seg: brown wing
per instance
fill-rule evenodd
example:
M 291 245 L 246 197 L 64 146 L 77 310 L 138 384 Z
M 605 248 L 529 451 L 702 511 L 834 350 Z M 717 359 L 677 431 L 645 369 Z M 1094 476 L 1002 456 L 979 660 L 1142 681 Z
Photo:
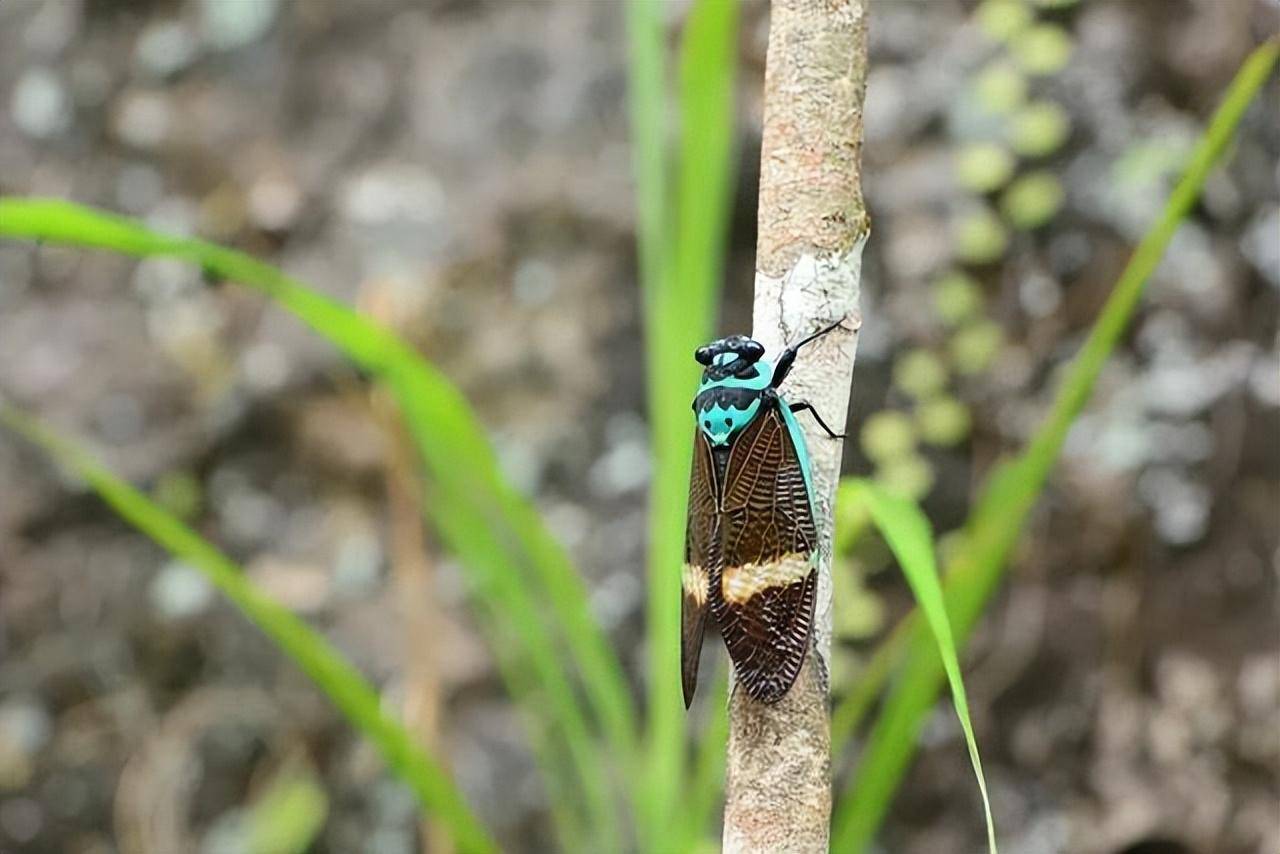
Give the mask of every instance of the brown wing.
M 795 681 L 808 650 L 817 586 L 816 551 L 817 539 L 808 492 L 794 442 L 774 399 L 765 401 L 762 410 L 733 443 L 727 465 L 721 503 L 722 567 L 720 582 L 712 591 L 710 602 L 733 662 L 737 679 L 753 698 L 767 703 L 779 700 Z
M 715 467 L 709 442 L 699 429 L 695 435 L 688 510 L 685 560 L 682 575 L 682 620 L 681 643 L 683 693 L 686 709 L 690 705 L 695 691 L 700 654 L 704 635 L 709 594 L 712 580 L 719 578 L 721 550 Z

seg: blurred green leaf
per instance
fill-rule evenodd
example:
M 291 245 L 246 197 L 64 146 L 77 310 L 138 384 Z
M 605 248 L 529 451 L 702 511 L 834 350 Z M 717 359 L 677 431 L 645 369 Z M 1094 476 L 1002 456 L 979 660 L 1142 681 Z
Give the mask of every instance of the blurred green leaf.
M 926 349 L 916 348 L 908 351 L 896 360 L 893 370 L 893 382 L 896 387 L 914 399 L 921 400 L 934 396 L 945 387 L 947 380 L 947 367 L 935 354 Z
M 1048 223 L 1062 206 L 1065 194 L 1061 184 L 1055 175 L 1047 171 L 1037 171 L 1021 176 L 1006 190 L 1001 199 L 1002 212 L 1015 227 L 1024 230 L 1034 229 Z
M 1055 103 L 1048 101 L 1037 101 L 1017 111 L 1010 124 L 1010 143 L 1016 152 L 1027 157 L 1042 157 L 1056 152 L 1066 140 L 1070 132 L 1070 119 L 1065 110 Z
M 1016 161 L 1007 150 L 998 144 L 987 142 L 968 143 L 957 153 L 955 162 L 956 178 L 959 184 L 964 188 L 977 193 L 986 193 L 997 189 L 1005 184 L 1013 173 Z
M 1053 24 L 1039 24 L 1017 33 L 1010 46 L 1011 51 L 1023 69 L 1032 74 L 1043 76 L 1054 74 L 1066 66 L 1073 50 L 1073 43 L 1069 34 L 1062 28 Z
M 918 615 L 914 613 L 899 623 L 885 640 L 881 642 L 852 678 L 852 685 L 834 704 L 831 721 L 833 761 L 843 755 L 858 727 L 879 698 L 893 673 L 909 651 L 909 643 Z M 840 676 L 838 680 L 843 682 L 847 677 Z
M 981 288 L 973 278 L 960 271 L 953 270 L 945 274 L 933 283 L 933 298 L 935 310 L 945 324 L 953 326 L 971 318 L 981 310 L 983 303 Z
M 916 440 L 913 426 L 909 417 L 895 410 L 881 410 L 871 414 L 865 419 L 860 431 L 860 444 L 863 451 L 872 461 L 883 462 L 911 453 L 914 449 Z
M 933 487 L 935 478 L 933 467 L 928 460 L 916 452 L 888 459 L 876 467 L 876 480 L 890 493 L 912 501 L 919 500 L 925 497 Z
M 1013 112 L 1025 99 L 1027 88 L 1026 78 L 1017 67 L 1007 61 L 999 60 L 991 63 L 983 69 L 973 81 L 974 92 L 980 105 L 991 114 L 1003 115 Z
M 953 366 L 957 373 L 968 376 L 976 375 L 986 370 L 991 364 L 1003 345 L 1004 335 L 1003 330 L 999 324 L 993 321 L 985 319 L 965 326 L 958 330 L 949 342 L 949 351 Z
M 834 571 L 839 578 L 838 585 L 841 590 L 834 609 L 834 636 L 840 640 L 862 640 L 878 633 L 883 627 L 885 619 L 885 606 L 882 598 L 870 591 L 863 582 L 862 573 L 855 560 L 843 559 L 834 564 Z
M 964 212 L 953 226 L 953 237 L 957 257 L 966 263 L 981 264 L 993 262 L 1002 256 L 1008 244 L 1008 236 L 999 218 L 985 206 L 974 206 Z
M 408 784 L 424 808 L 439 819 L 463 851 L 488 852 L 497 850 L 447 775 L 402 726 L 384 712 L 378 693 L 323 637 L 249 581 L 242 569 L 140 492 L 104 468 L 86 452 L 14 407 L 0 403 L 0 423 L 38 446 L 64 468 L 83 479 L 122 518 L 179 559 L 199 570 L 252 622 L 266 634 L 323 691 L 349 722 L 375 745 L 392 771 Z
M 1033 17 L 1032 13 L 1021 0 L 983 0 L 976 12 L 976 17 L 980 27 L 989 37 L 997 41 L 1008 41 L 1021 32 L 1029 25 Z
M 328 798 L 313 776 L 296 772 L 285 773 L 273 780 L 269 788 L 252 806 L 247 817 L 247 851 L 253 854 L 303 854 L 308 850 L 323 828 L 328 812 Z
M 947 396 L 939 396 L 921 403 L 916 412 L 916 420 L 921 438 L 928 444 L 945 447 L 953 446 L 962 442 L 968 437 L 971 426 L 971 419 L 968 407 L 955 398 Z
M 1270 75 L 1280 54 L 1280 40 L 1273 39 L 1254 51 L 1237 74 L 1196 149 L 1187 171 L 1175 188 L 1161 214 L 1135 250 L 1080 351 L 1066 373 L 1048 417 L 1021 456 L 994 466 L 964 529 L 962 550 L 945 572 L 946 605 L 956 639 L 962 646 L 999 582 L 1025 522 L 1045 486 L 1071 426 L 1089 398 L 1101 370 L 1129 324 L 1146 283 L 1178 227 L 1197 200 L 1208 175 L 1223 154 L 1249 104 Z M 915 620 L 898 628 L 909 626 L 910 654 L 885 702 L 864 750 L 855 779 L 840 795 L 836 804 L 832 848 L 850 854 L 863 854 L 880 823 L 916 749 L 920 730 L 946 676 L 932 639 Z M 833 718 L 833 739 L 851 730 L 841 719 L 842 729 L 837 730 Z

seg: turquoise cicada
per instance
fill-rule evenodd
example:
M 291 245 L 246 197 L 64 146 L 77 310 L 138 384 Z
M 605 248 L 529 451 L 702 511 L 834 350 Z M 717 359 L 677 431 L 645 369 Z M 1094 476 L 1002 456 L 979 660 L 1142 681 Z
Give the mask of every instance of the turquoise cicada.
M 762 359 L 765 347 L 747 336 L 726 337 L 696 350 L 695 359 L 706 367 L 693 406 L 697 420 L 682 585 L 682 680 L 686 708 L 692 702 L 708 608 L 714 616 L 735 667 L 736 679 L 752 698 L 766 703 L 780 700 L 796 680 L 809 647 L 817 588 L 818 547 L 809 456 L 795 413 L 808 409 L 827 434 L 839 440 L 809 403 L 788 403 L 777 390 L 793 366 L 799 347 L 839 327 L 837 323 L 785 349 L 774 366 Z

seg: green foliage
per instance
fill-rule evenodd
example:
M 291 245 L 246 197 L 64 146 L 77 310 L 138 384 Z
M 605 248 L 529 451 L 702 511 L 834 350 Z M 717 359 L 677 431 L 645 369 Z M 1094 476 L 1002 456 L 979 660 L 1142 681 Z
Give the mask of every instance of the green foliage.
M 1111 173 L 1114 179 L 1123 189 L 1132 191 L 1162 185 L 1167 176 L 1175 174 L 1184 167 L 1190 154 L 1190 142 L 1176 135 L 1141 140 L 1128 147 L 1112 166 Z
M 1089 398 L 1104 365 L 1129 324 L 1146 283 L 1178 227 L 1197 200 L 1210 171 L 1225 151 L 1243 114 L 1280 58 L 1280 41 L 1272 40 L 1256 50 L 1244 63 L 1192 155 L 1191 162 L 1160 215 L 1133 253 L 1085 342 L 1066 373 L 1049 414 L 1023 453 L 994 467 L 965 526 L 964 534 L 944 574 L 946 605 L 955 638 L 962 646 L 999 582 L 1023 526 L 1059 456 L 1069 428 Z M 898 628 L 908 636 L 909 652 L 872 729 L 854 780 L 840 795 L 835 809 L 832 848 L 853 854 L 866 850 L 916 749 L 919 732 L 946 675 L 933 639 L 915 619 Z M 833 743 L 842 743 L 870 703 L 859 686 L 833 715 Z M 878 655 L 884 662 L 900 651 L 897 630 Z M 877 681 L 882 685 L 888 678 L 881 672 Z M 882 672 L 893 666 L 881 663 Z
M 949 350 L 953 365 L 957 373 L 970 376 L 982 373 L 989 367 L 1000 350 L 1003 340 L 1003 331 L 999 324 L 990 320 L 984 319 L 967 325 L 959 330 L 950 341 Z
M 920 436 L 926 443 L 946 447 L 957 445 L 968 437 L 971 426 L 971 418 L 968 407 L 958 400 L 949 396 L 939 396 L 921 403 L 916 413 L 916 419 Z
M 912 422 L 905 414 L 892 410 L 883 410 L 871 414 L 864 420 L 860 433 L 860 442 L 863 452 L 873 461 L 882 462 L 894 459 L 910 452 L 914 445 L 915 436 Z
M 616 809 L 614 780 L 627 782 L 643 834 L 660 835 L 682 794 L 684 716 L 676 677 L 650 679 L 651 732 L 642 747 L 634 709 L 619 663 L 590 612 L 581 580 L 532 507 L 501 475 L 483 429 L 455 387 L 401 341 L 372 322 L 248 256 L 202 242 L 155 234 L 134 222 L 55 201 L 4 200 L 0 202 L 0 234 L 107 248 L 139 256 L 167 255 L 195 263 L 208 273 L 259 289 L 304 320 L 394 393 L 433 483 L 428 507 L 445 543 L 461 558 L 472 586 L 473 600 L 509 690 L 524 712 L 564 841 L 586 839 L 594 850 L 619 850 L 625 828 Z M 732 160 L 732 88 L 737 4 L 698 3 L 689 15 L 681 57 L 682 126 L 677 194 L 669 206 L 663 141 L 662 24 L 657 4 L 632 3 L 633 87 L 641 241 L 656 459 L 650 656 L 654 674 L 678 673 L 678 596 L 671 592 L 671 566 L 679 566 L 690 437 L 686 408 L 695 375 L 688 353 L 708 335 L 719 282 Z M 719 789 L 718 756 L 703 762 L 690 798 L 712 805 Z M 724 730 L 724 711 L 713 710 L 708 726 Z M 680 240 L 667 228 L 676 222 Z
M 1038 101 L 1019 109 L 1013 117 L 1009 130 L 1010 144 L 1018 154 L 1028 157 L 1040 157 L 1052 154 L 1065 142 L 1070 132 L 1070 119 L 1065 109 L 1050 101 Z
M 1005 184 L 1013 173 L 1015 166 L 1015 158 L 1002 146 L 992 142 L 975 142 L 964 147 L 957 154 L 955 167 L 957 181 L 966 189 L 979 193 L 986 193 L 997 189 Z
M 979 105 L 988 112 L 1000 115 L 1011 113 L 1023 103 L 1027 90 L 1027 79 L 1013 64 L 1003 60 L 993 62 L 981 71 L 972 84 Z
M 947 325 L 955 325 L 973 318 L 982 308 L 982 297 L 979 285 L 969 276 L 963 272 L 952 270 L 933 283 L 933 295 L 934 307 L 940 319 Z
M 695 378 L 689 350 L 709 334 L 721 267 L 732 149 L 731 89 L 737 6 L 702 0 L 690 14 L 680 61 L 681 127 L 678 163 L 670 169 L 665 155 L 663 29 L 660 4 L 629 4 L 636 169 L 655 461 L 648 652 L 649 729 L 643 734 L 619 663 L 590 612 L 581 580 L 530 504 L 502 477 L 481 426 L 455 387 L 401 341 L 367 319 L 245 255 L 206 243 L 156 234 L 134 222 L 60 202 L 0 199 L 0 235 L 186 259 L 211 274 L 258 289 L 303 320 L 394 393 L 433 485 L 430 511 L 442 537 L 465 567 L 477 612 L 505 681 L 527 722 L 566 848 L 607 851 L 627 848 L 615 784 L 624 784 L 645 850 L 696 850 L 719 792 L 726 725 L 723 693 L 707 705 L 707 727 L 691 763 L 685 755 L 678 683 L 678 600 L 672 567 L 678 566 L 690 440 L 686 403 Z M 896 673 L 851 785 L 841 794 L 835 816 L 833 850 L 862 852 L 876 831 L 914 751 L 920 727 L 944 680 L 949 682 L 985 804 L 986 795 L 958 666 L 959 651 L 995 587 L 1075 419 L 1137 305 L 1142 288 L 1278 57 L 1275 41 L 1256 51 L 1236 78 L 1159 220 L 1139 245 L 1065 379 L 1045 424 L 1022 455 L 995 467 L 947 561 L 946 582 L 940 595 L 928 526 L 910 500 L 927 492 L 933 472 L 915 450 L 916 437 L 939 442 L 967 431 L 935 387 L 914 419 L 896 412 L 866 420 L 862 444 L 878 465 L 881 485 L 851 480 L 840 487 L 841 519 L 862 528 L 872 519 L 905 571 L 923 615 L 906 619 L 867 661 L 832 716 L 833 745 L 840 750 Z M 234 565 L 172 515 L 66 442 L 11 408 L 0 408 L 0 419 L 85 479 L 120 515 L 188 564 L 197 567 L 317 683 L 466 851 L 492 851 L 493 845 L 440 767 L 381 709 L 377 692 L 306 624 L 256 590 Z M 1000 348 L 1000 327 L 981 318 L 976 284 L 955 273 L 934 286 L 940 317 L 958 329 L 948 345 L 952 369 L 961 374 L 984 370 Z M 1071 52 L 1051 25 L 1035 25 L 1017 0 L 984 0 L 978 18 L 993 37 L 1013 40 L 1012 52 L 1029 72 L 1043 73 Z M 977 263 L 998 259 L 1008 239 L 1000 219 L 985 207 L 957 233 L 956 257 Z M 156 492 L 177 512 L 197 512 L 199 495 L 179 483 L 159 486 Z M 905 373 L 917 391 L 933 388 L 917 365 Z
M 390 768 L 408 784 L 424 807 L 447 827 L 461 851 L 482 852 L 497 850 L 441 766 L 420 747 L 403 727 L 383 711 L 378 693 L 326 640 L 297 617 L 258 589 L 237 566 L 175 517 L 103 467 L 87 453 L 11 406 L 0 403 L 0 423 L 37 445 L 69 472 L 82 479 L 119 515 L 177 558 L 198 569 L 250 620 L 305 672 L 356 729 L 372 741 Z M 0 221 L 9 224 L 0 210 Z
M 854 479 L 850 485 L 853 498 L 866 504 L 876 525 L 894 552 L 927 624 L 950 685 L 955 710 L 963 731 L 973 768 L 981 793 L 986 824 L 989 852 L 996 854 L 995 833 L 983 771 L 969 713 L 967 700 L 956 649 L 935 563 L 932 532 L 928 520 L 911 500 L 900 497 L 870 481 Z
M 645 775 L 638 781 L 642 794 L 640 833 L 650 847 L 669 834 L 671 818 L 683 796 L 685 714 L 680 690 L 678 569 L 683 560 L 686 503 L 693 434 L 687 409 L 698 379 L 692 351 L 711 337 L 722 276 L 734 154 L 733 87 L 735 78 L 738 4 L 703 0 L 691 8 L 685 27 L 679 65 L 680 125 L 678 158 L 672 165 L 666 156 L 662 4 L 637 1 L 628 4 L 628 30 L 631 49 L 632 134 L 636 178 L 653 471 L 650 494 L 647 635 L 649 729 Z M 712 801 L 720 783 L 711 778 Z M 706 792 L 693 792 L 691 797 L 707 800 Z
M 833 635 L 839 640 L 862 640 L 872 637 L 882 629 L 885 621 L 885 605 L 882 599 L 864 586 L 862 569 L 853 560 L 843 559 L 834 564 L 833 571 L 840 575 L 840 601 L 833 614 Z
M 1069 61 L 1073 48 L 1070 35 L 1059 26 L 1052 24 L 1038 24 L 1021 32 L 1012 40 L 1011 47 L 1012 53 L 1024 70 L 1033 75 L 1050 75 L 1062 69 Z
M 1021 176 L 1006 190 L 1001 199 L 1001 208 L 1005 216 L 1016 228 L 1027 230 L 1036 228 L 1049 222 L 1058 211 L 1064 199 L 1064 191 L 1056 175 L 1047 171 L 1038 171 Z
M 875 474 L 877 479 L 887 491 L 913 501 L 921 500 L 933 488 L 935 477 L 932 465 L 923 456 L 913 451 L 895 457 L 876 466 Z
M 957 257 L 966 263 L 981 264 L 993 262 L 1002 256 L 1008 244 L 1008 235 L 1001 221 L 990 209 L 983 205 L 973 205 L 954 223 L 953 240 Z
M 253 806 L 247 818 L 245 850 L 254 854 L 304 854 L 321 831 L 328 813 L 328 798 L 316 779 L 309 774 L 285 773 L 273 780 L 269 788 Z
M 1019 0 L 983 0 L 976 13 L 976 17 L 980 27 L 989 37 L 998 41 L 1008 41 L 1024 30 L 1032 21 L 1032 12 Z
M 608 765 L 599 761 L 590 721 L 558 648 L 562 645 L 583 675 L 582 687 L 616 758 L 624 766 L 636 757 L 634 714 L 619 663 L 591 615 L 583 583 L 530 504 L 504 480 L 478 420 L 457 389 L 402 341 L 366 318 L 245 255 L 200 241 L 155 234 L 135 222 L 59 201 L 0 199 L 0 234 L 114 249 L 128 254 L 172 256 L 196 263 L 209 274 L 236 281 L 269 295 L 325 337 L 370 374 L 384 382 L 395 395 L 434 486 L 428 509 L 445 543 L 461 558 L 501 671 L 514 698 L 524 706 L 544 772 L 562 777 L 548 782 L 552 790 L 566 793 L 577 812 L 579 804 L 592 811 L 591 826 L 608 838 L 622 832 L 609 795 Z M 572 771 L 565 771 L 561 755 L 571 758 Z
M 933 353 L 924 349 L 912 349 L 896 360 L 893 370 L 893 380 L 894 386 L 913 398 L 919 400 L 932 397 L 937 394 L 944 388 L 948 378 L 946 365 Z

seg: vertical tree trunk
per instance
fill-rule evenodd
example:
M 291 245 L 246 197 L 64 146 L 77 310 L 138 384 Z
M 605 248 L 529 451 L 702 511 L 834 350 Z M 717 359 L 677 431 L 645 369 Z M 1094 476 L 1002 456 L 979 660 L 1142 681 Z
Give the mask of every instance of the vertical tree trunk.
M 809 400 L 836 432 L 844 432 L 860 316 L 858 308 L 861 252 L 870 228 L 860 191 L 862 123 L 867 61 L 867 0 L 775 0 L 772 7 L 766 72 L 753 335 L 776 355 L 785 345 L 840 319 L 849 331 L 839 330 L 804 348 L 784 388 L 790 400 Z M 776 705 L 762 705 L 738 690 L 731 696 L 723 850 L 728 854 L 743 852 L 826 852 L 831 808 L 828 667 L 831 637 L 831 513 L 843 444 L 827 437 L 802 415 L 812 461 L 821 561 L 812 650 L 793 689 Z

